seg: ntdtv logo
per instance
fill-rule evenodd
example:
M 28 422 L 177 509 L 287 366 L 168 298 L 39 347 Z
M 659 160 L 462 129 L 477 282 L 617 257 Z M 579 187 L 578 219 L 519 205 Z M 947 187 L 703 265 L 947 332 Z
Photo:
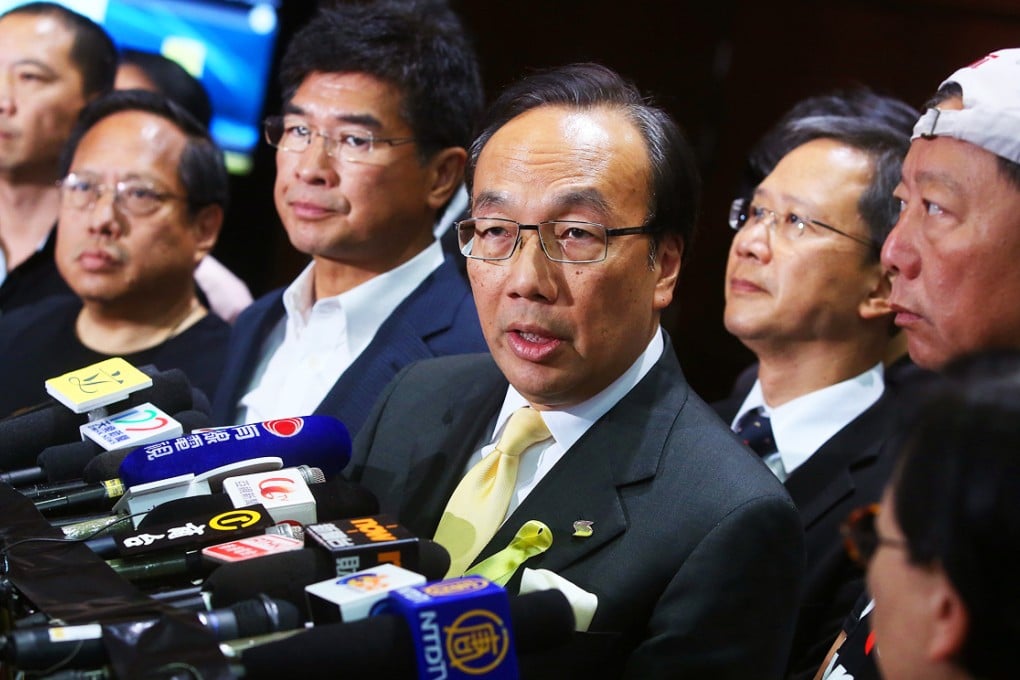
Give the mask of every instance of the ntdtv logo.
M 387 610 L 401 614 L 412 630 L 420 677 L 431 678 L 463 679 L 484 676 L 488 678 L 516 678 L 518 674 L 517 658 L 510 630 L 509 602 L 505 590 L 481 577 L 469 576 L 430 584 L 399 589 L 391 593 L 386 605 Z

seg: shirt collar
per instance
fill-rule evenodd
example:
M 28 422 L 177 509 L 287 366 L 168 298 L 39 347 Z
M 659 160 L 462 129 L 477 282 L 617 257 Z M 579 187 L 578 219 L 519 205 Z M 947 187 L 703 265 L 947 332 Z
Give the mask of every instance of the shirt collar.
M 655 333 L 644 351 L 624 373 L 602 391 L 584 402 L 560 410 L 542 411 L 542 418 L 557 444 L 566 452 L 591 426 L 618 402 L 642 379 L 660 358 L 664 349 L 663 333 L 660 329 Z M 500 432 L 512 413 L 518 409 L 528 405 L 528 401 L 510 384 L 492 435 Z
M 733 426 L 748 412 L 760 408 L 769 416 L 775 442 L 787 474 L 792 474 L 794 470 L 808 460 L 823 444 L 877 401 L 884 391 L 884 366 L 880 363 L 864 372 L 844 381 L 798 397 L 775 408 L 770 407 L 765 403 L 760 383 L 757 379 L 733 421 Z
M 434 240 L 429 246 L 410 260 L 347 291 L 335 296 L 314 300 L 314 262 L 310 263 L 287 288 L 283 295 L 283 303 L 288 317 L 299 332 L 306 327 L 313 313 L 331 313 L 342 312 L 345 318 L 349 345 L 354 348 L 368 344 L 380 324 L 378 320 L 386 318 L 426 278 L 443 264 L 444 258 L 440 243 Z

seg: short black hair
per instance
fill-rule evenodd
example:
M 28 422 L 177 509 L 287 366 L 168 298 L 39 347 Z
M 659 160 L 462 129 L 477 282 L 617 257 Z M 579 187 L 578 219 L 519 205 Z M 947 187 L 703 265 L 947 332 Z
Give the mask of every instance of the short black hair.
M 940 104 L 946 100 L 955 97 L 963 97 L 963 90 L 959 83 L 952 81 L 948 81 L 942 85 L 932 98 L 925 105 L 926 108 L 935 108 Z M 1015 162 L 1001 156 L 996 155 L 998 163 L 999 171 L 1005 179 L 1011 183 L 1018 190 L 1020 190 L 1020 163 Z
M 203 126 L 208 127 L 212 116 L 212 106 L 207 92 L 203 84 L 175 61 L 160 54 L 130 49 L 123 49 L 120 55 L 120 65 L 133 65 L 140 69 L 153 84 L 156 90 L 182 106 Z
M 649 204 L 646 217 L 656 243 L 666 234 L 677 234 L 684 241 L 683 258 L 687 257 L 692 245 L 699 204 L 700 178 L 693 150 L 676 122 L 663 110 L 649 103 L 632 84 L 607 67 L 592 63 L 577 63 L 535 73 L 508 87 L 487 110 L 479 124 L 481 132 L 470 147 L 466 175 L 466 181 L 470 192 L 479 155 L 492 136 L 509 121 L 530 110 L 544 106 L 560 106 L 580 110 L 608 109 L 622 112 L 634 125 L 644 139 L 650 162 Z
M 864 87 L 856 87 L 808 97 L 796 103 L 755 145 L 749 154 L 739 195 L 748 196 L 788 153 L 805 143 L 818 139 L 829 139 L 861 151 L 868 156 L 873 168 L 871 180 L 858 202 L 858 212 L 866 223 L 873 245 L 871 256 L 877 262 L 881 247 L 899 217 L 899 203 L 892 194 L 901 177 L 902 162 L 909 148 L 911 132 L 920 112 L 907 103 Z
M 832 116 L 862 119 L 877 127 L 884 126 L 909 138 L 920 113 L 916 108 L 899 99 L 878 93 L 863 85 L 849 88 L 838 89 L 799 100 L 756 142 L 749 153 L 741 190 L 737 195 L 749 195 L 774 168 L 782 158 L 794 148 L 786 135 L 786 128 L 797 121 L 805 118 Z
M 872 174 L 868 185 L 858 200 L 857 210 L 867 225 L 873 245 L 872 254 L 877 261 L 882 245 L 898 219 L 900 211 L 899 201 L 892 195 L 901 178 L 902 162 L 909 148 L 910 136 L 901 131 L 866 117 L 830 115 L 821 115 L 802 118 L 790 122 L 782 129 L 781 136 L 785 142 L 795 148 L 816 139 L 829 139 L 857 150 L 868 156 L 872 166 Z
M 117 65 L 117 53 L 114 43 L 103 28 L 88 18 L 56 3 L 48 2 L 33 2 L 15 7 L 0 15 L 0 19 L 13 15 L 54 16 L 74 35 L 69 55 L 82 77 L 83 93 L 87 98 L 108 92 L 113 89 Z
M 84 108 L 75 127 L 62 152 L 60 162 L 60 173 L 63 177 L 69 170 L 76 150 L 83 136 L 101 120 L 114 114 L 126 111 L 139 111 L 153 114 L 171 122 L 186 135 L 187 141 L 178 165 L 178 176 L 186 191 L 189 211 L 192 215 L 208 205 L 219 205 L 226 211 L 229 197 L 228 177 L 222 152 L 211 138 L 206 128 L 181 106 L 164 95 L 156 92 L 132 89 L 111 92 L 96 99 Z
M 321 9 L 289 42 L 280 66 L 280 81 L 284 101 L 289 102 L 305 78 L 312 73 L 365 73 L 395 86 L 403 97 L 402 114 L 416 139 L 420 159 L 426 160 L 442 149 L 450 147 L 468 148 L 475 122 L 483 104 L 481 78 L 474 49 L 461 23 L 443 1 L 415 2 L 384 1 L 365 4 L 339 4 Z
M 1015 615 L 1015 605 L 1020 599 L 1020 583 L 1015 574 L 1015 558 L 1020 542 L 1020 455 L 1016 452 L 1020 434 L 1020 351 L 991 350 L 958 358 L 944 368 L 945 381 L 920 408 L 913 422 L 908 426 L 902 457 L 892 479 L 895 517 L 905 537 L 911 563 L 940 567 L 961 597 L 968 612 L 969 630 L 958 663 L 975 677 L 994 679 L 1015 677 L 1015 645 L 1020 636 L 1020 622 Z

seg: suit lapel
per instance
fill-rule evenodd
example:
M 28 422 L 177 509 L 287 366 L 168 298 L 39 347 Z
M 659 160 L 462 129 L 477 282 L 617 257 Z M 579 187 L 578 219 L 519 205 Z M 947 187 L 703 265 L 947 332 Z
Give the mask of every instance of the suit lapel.
M 664 450 L 667 437 L 690 390 L 684 381 L 676 381 L 679 365 L 667 339 L 667 346 L 661 358 L 639 384 L 588 430 L 541 481 L 503 525 L 479 556 L 480 560 L 504 548 L 527 520 L 536 519 L 546 523 L 553 533 L 553 544 L 549 551 L 528 561 L 526 567 L 561 571 L 626 532 L 628 525 L 618 488 L 653 478 Z M 577 520 L 592 521 L 592 536 L 575 538 L 573 524 Z
M 409 477 L 406 481 L 408 496 L 401 505 L 414 509 L 418 519 L 416 534 L 430 539 L 434 534 L 447 502 L 465 472 L 465 467 L 473 452 L 491 436 L 495 418 L 505 398 L 507 382 L 490 357 L 480 358 L 481 367 L 465 367 L 463 374 L 472 378 L 469 383 L 455 379 L 443 387 L 451 391 L 446 395 L 437 394 L 436 401 L 448 404 L 438 419 L 416 423 L 412 456 L 408 467 Z M 433 442 L 420 447 L 419 442 Z
M 787 479 L 785 486 L 796 504 L 806 529 L 810 527 L 843 499 L 855 491 L 855 484 L 852 471 L 856 469 L 873 463 L 878 455 L 885 437 L 889 399 L 888 394 L 884 396 L 825 443 L 799 468 Z
M 404 365 L 435 356 L 425 339 L 448 329 L 455 323 L 449 301 L 462 295 L 463 291 L 455 277 L 454 265 L 448 259 L 443 265 L 432 274 L 400 304 L 381 326 L 369 345 L 341 376 L 314 411 L 338 416 L 356 430 L 364 423 L 378 395 L 380 386 L 385 386 Z
M 230 334 L 230 350 L 227 354 L 227 362 L 215 396 L 213 408 L 214 422 L 220 423 L 233 422 L 237 405 L 244 395 L 251 377 L 252 368 L 258 364 L 260 349 L 267 336 L 286 312 L 282 301 L 284 289 L 281 288 L 267 295 L 265 299 L 254 302 L 247 314 L 241 314 Z

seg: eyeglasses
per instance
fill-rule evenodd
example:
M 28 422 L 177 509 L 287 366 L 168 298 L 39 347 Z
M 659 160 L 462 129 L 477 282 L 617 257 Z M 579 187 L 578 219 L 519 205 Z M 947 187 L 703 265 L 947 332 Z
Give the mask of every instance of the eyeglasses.
M 345 161 L 359 163 L 371 163 L 380 145 L 396 146 L 415 142 L 413 137 L 395 137 L 389 138 L 375 137 L 371 132 L 363 130 L 344 130 L 334 135 L 328 135 L 313 128 L 307 122 L 297 118 L 275 116 L 265 119 L 264 128 L 266 140 L 274 147 L 288 152 L 301 153 L 310 147 L 314 138 L 319 137 L 324 140 L 326 155 Z
M 534 230 L 538 232 L 541 247 L 547 258 L 554 262 L 571 263 L 593 263 L 605 260 L 608 252 L 608 237 L 650 233 L 651 229 L 647 224 L 639 227 L 609 228 L 590 222 L 565 220 L 549 221 L 530 225 L 503 218 L 469 218 L 456 223 L 461 253 L 469 258 L 490 261 L 507 260 L 512 256 L 521 240 L 521 231 Z
M 856 509 L 851 512 L 840 528 L 843 537 L 845 549 L 849 558 L 864 568 L 868 565 L 880 546 L 894 547 L 907 549 L 908 545 L 906 541 L 889 538 L 880 535 L 877 530 L 876 521 L 880 508 L 880 504 L 871 504 Z
M 876 247 L 872 241 L 858 236 L 852 235 L 830 225 L 814 219 L 801 217 L 793 213 L 781 215 L 775 211 L 754 204 L 744 198 L 739 198 L 732 201 L 728 222 L 733 231 L 738 231 L 749 223 L 764 223 L 770 233 L 779 233 L 781 237 L 789 241 L 794 241 L 806 235 L 819 235 L 818 228 L 825 229 L 872 248 Z
M 111 186 L 100 182 L 100 178 L 90 173 L 78 173 L 72 172 L 58 182 L 63 203 L 78 210 L 91 209 L 102 195 L 112 188 L 114 204 L 129 214 L 139 217 L 150 215 L 156 211 L 168 200 L 187 200 L 187 197 L 161 190 L 155 183 L 140 178 L 121 180 Z

